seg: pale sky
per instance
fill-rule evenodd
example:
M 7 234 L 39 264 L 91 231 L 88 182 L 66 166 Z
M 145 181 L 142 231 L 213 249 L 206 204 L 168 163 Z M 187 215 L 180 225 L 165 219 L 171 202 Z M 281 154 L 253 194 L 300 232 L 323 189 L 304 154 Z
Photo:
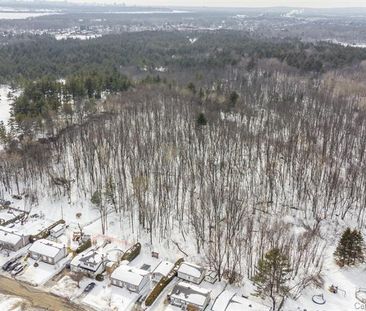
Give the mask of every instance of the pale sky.
M 312 7 L 316 8 L 323 7 L 366 7 L 366 0 L 351 0 L 347 1 L 343 0 L 226 0 L 228 1 L 222 0 L 67 0 L 68 2 L 111 3 L 125 3 L 128 5 L 153 6 L 188 6 L 211 7 L 271 7 L 276 6 L 299 7 Z

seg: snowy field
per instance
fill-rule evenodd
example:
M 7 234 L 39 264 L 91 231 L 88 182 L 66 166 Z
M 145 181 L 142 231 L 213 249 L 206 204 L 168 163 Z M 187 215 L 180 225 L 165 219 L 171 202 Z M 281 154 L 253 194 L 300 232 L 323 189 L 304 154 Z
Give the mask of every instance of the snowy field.
M 65 40 L 69 39 L 80 40 L 86 40 L 98 38 L 102 36 L 101 34 L 80 34 L 68 33 L 64 34 L 55 34 L 56 41 L 57 40 Z
M 18 19 L 25 19 L 39 17 L 53 14 L 57 14 L 55 13 L 47 13 L 29 12 L 0 12 L 0 19 L 9 19 L 13 20 Z

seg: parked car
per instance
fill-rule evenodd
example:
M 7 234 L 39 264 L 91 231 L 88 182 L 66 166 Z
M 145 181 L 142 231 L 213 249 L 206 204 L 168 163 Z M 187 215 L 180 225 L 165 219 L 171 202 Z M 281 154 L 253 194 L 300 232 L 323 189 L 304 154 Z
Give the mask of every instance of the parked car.
M 18 259 L 19 258 L 14 258 L 8 261 L 2 266 L 2 270 L 7 271 L 8 271 L 8 270 L 10 266 L 11 265 L 15 263 Z
M 11 202 L 3 199 L 0 199 L 0 205 L 6 206 L 10 206 L 11 204 Z
M 11 275 L 14 277 L 19 274 L 24 270 L 25 266 L 24 266 L 21 264 L 17 266 L 11 271 Z
M 88 293 L 91 292 L 96 285 L 96 283 L 92 282 L 90 283 L 85 287 L 84 292 L 84 293 Z
M 16 261 L 10 265 L 7 270 L 9 272 L 13 270 L 19 265 L 21 265 L 21 263 L 17 261 Z

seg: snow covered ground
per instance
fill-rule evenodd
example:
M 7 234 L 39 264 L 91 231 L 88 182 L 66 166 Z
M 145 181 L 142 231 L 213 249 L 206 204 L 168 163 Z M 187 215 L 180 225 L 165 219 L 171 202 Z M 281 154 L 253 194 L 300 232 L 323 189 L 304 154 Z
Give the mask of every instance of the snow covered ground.
M 86 40 L 98 38 L 103 36 L 100 34 L 81 34 L 68 33 L 64 34 L 56 34 L 55 36 L 56 40 L 65 40 L 69 39 L 82 40 Z
M 286 306 L 288 311 L 298 310 L 317 311 L 341 311 L 362 310 L 366 310 L 366 306 L 356 299 L 356 293 L 359 289 L 366 288 L 366 264 L 350 268 L 341 268 L 334 263 L 333 254 L 334 249 L 330 248 L 324 264 L 323 276 L 324 282 L 324 288 L 308 288 L 303 292 L 301 297 L 296 301 L 289 301 Z M 312 299 L 314 295 L 323 295 L 325 302 L 323 305 L 318 305 L 313 302 Z M 330 293 L 329 288 L 332 285 L 338 287 L 338 294 Z
M 39 215 L 39 218 L 32 218 L 24 225 L 18 223 L 13 227 L 18 230 L 22 228 L 29 233 L 38 232 L 53 222 L 63 218 L 67 220 L 68 227 L 64 235 L 57 240 L 71 246 L 72 233 L 78 230 L 79 223 L 86 234 L 90 234 L 94 243 L 99 244 L 106 240 L 112 242 L 105 246 L 109 259 L 114 260 L 113 255 L 118 255 L 113 250 L 126 250 L 138 241 L 142 244 L 141 254 L 129 264 L 140 269 L 144 265 L 150 266 L 149 271 L 153 271 L 161 260 L 167 260 L 173 262 L 182 257 L 189 261 L 205 266 L 205 262 L 201 255 L 195 254 L 194 245 L 178 234 L 171 238 L 186 252 L 192 254 L 189 258 L 185 257 L 171 240 L 155 241 L 152 246 L 149 242 L 149 233 L 133 230 L 130 221 L 112 212 L 108 218 L 108 227 L 105 236 L 101 236 L 101 226 L 98 211 L 91 206 L 88 198 L 79 197 L 75 194 L 70 205 L 65 198 L 51 201 L 47 196 L 42 198 L 37 206 L 30 207 L 26 200 L 15 201 L 13 206 L 22 209 L 28 210 Z M 283 311 L 350 311 L 357 310 L 356 306 L 361 306 L 355 296 L 356 290 L 366 287 L 366 265 L 353 268 L 340 268 L 334 263 L 333 254 L 339 233 L 333 232 L 334 240 L 328 248 L 324 264 L 323 274 L 324 286 L 320 288 L 307 288 L 297 301 L 288 300 Z M 19 276 L 18 279 L 39 285 L 45 284 L 42 288 L 97 310 L 131 310 L 140 295 L 110 285 L 110 281 L 108 276 L 101 283 L 85 276 L 80 283 L 80 287 L 68 276 L 63 277 L 58 283 L 48 287 L 45 283 L 60 271 L 43 264 L 49 269 L 42 269 L 42 262 L 38 268 L 34 268 L 28 258 L 29 265 L 23 275 Z M 254 288 L 250 281 L 246 279 L 236 286 L 230 286 L 223 282 L 219 282 L 214 285 L 204 281 L 199 286 L 211 290 L 211 301 L 208 309 L 209 311 L 215 299 L 225 288 L 240 295 L 248 296 L 249 300 L 264 305 L 269 304 L 253 296 Z M 173 286 L 179 281 L 176 277 L 168 286 L 148 311 L 178 311 L 175 307 L 168 305 L 166 299 Z M 313 295 L 323 295 L 326 302 L 322 305 L 317 305 L 312 301 Z M 88 294 L 82 294 L 84 287 L 91 282 L 96 282 L 96 287 Z M 328 290 L 331 285 L 338 286 L 338 294 L 333 294 Z M 9 258 L 4 255 L 0 257 L 0 263 L 5 263 Z M 153 258 L 151 252 L 159 252 L 159 259 Z M 5 199 L 13 200 L 9 194 Z M 292 221 L 292 217 L 288 217 L 288 222 Z M 337 231 L 343 231 L 340 226 Z
M 27 301 L 21 298 L 15 296 L 0 294 L 0 310 L 5 311 L 21 311 L 26 310 L 30 311 L 35 309 L 30 307 Z
M 38 262 L 38 266 L 34 266 L 35 261 L 31 258 L 27 258 L 27 266 L 22 274 L 16 277 L 16 279 L 24 282 L 33 286 L 39 286 L 44 284 L 64 269 L 66 263 L 70 261 L 70 258 L 66 257 L 56 264 L 54 265 L 49 264 L 42 262 Z
M 91 294 L 87 295 L 82 301 L 83 304 L 90 306 L 96 310 L 102 310 L 100 311 L 109 310 L 113 310 L 120 311 L 131 310 L 133 306 L 139 297 L 139 294 L 131 292 L 126 289 L 113 286 L 109 285 L 98 285 Z
M 8 95 L 8 94 L 11 90 L 9 85 L 0 85 L 0 122 L 4 122 L 4 124 L 6 124 L 10 117 L 10 106 L 11 100 L 9 100 Z
M 48 13 L 30 12 L 0 12 L 0 19 L 13 19 L 11 20 L 18 19 L 23 19 L 32 18 L 49 15 L 54 14 L 58 14 L 56 13 Z
M 82 279 L 79 284 L 79 288 L 77 282 L 73 280 L 70 276 L 66 275 L 66 276 L 62 277 L 55 285 L 50 288 L 50 292 L 56 295 L 72 300 L 76 298 L 81 295 L 84 289 L 91 281 L 90 279 L 86 278 Z

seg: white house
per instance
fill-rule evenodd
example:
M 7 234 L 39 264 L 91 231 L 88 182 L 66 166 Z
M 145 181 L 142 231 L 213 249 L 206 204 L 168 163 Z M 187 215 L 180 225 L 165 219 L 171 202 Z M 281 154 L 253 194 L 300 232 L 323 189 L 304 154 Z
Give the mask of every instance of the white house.
M 29 236 L 26 236 L 19 232 L 5 227 L 0 227 L 0 247 L 11 251 L 17 251 L 25 246 L 29 244 Z
M 36 260 L 40 260 L 46 263 L 55 264 L 59 261 L 67 256 L 67 253 L 65 245 L 48 240 L 44 239 L 36 240 L 29 249 L 29 253 L 30 257 Z
M 197 265 L 191 263 L 185 262 L 183 262 L 179 268 L 177 272 L 178 273 L 178 277 L 182 279 L 183 280 L 195 283 L 195 284 L 199 284 L 204 279 L 205 275 L 205 269 Z
M 151 277 L 154 282 L 159 282 L 162 278 L 167 276 L 172 269 L 174 268 L 174 264 L 170 262 L 166 261 L 161 261 L 152 273 L 152 277 Z
M 90 277 L 94 277 L 101 273 L 105 270 L 105 258 L 103 254 L 94 249 L 89 249 L 79 254 L 71 260 L 70 267 L 71 271 L 76 272 L 80 272 Z
M 205 289 L 189 283 L 184 282 L 180 282 L 174 287 L 171 293 L 168 297 L 169 303 L 182 309 L 182 310 L 186 310 L 189 308 L 200 310 L 204 310 L 210 302 L 210 290 Z
M 121 265 L 115 269 L 111 275 L 111 283 L 112 285 L 124 288 L 124 287 L 131 291 L 139 293 L 150 280 L 149 273 L 148 271 L 140 269 L 126 265 Z
M 231 292 L 225 289 L 215 300 L 213 306 L 211 307 L 211 311 L 244 311 L 242 310 L 248 311 L 252 310 L 253 311 L 269 311 L 269 308 L 265 306 L 249 300 L 245 298 L 239 296 L 235 293 Z

